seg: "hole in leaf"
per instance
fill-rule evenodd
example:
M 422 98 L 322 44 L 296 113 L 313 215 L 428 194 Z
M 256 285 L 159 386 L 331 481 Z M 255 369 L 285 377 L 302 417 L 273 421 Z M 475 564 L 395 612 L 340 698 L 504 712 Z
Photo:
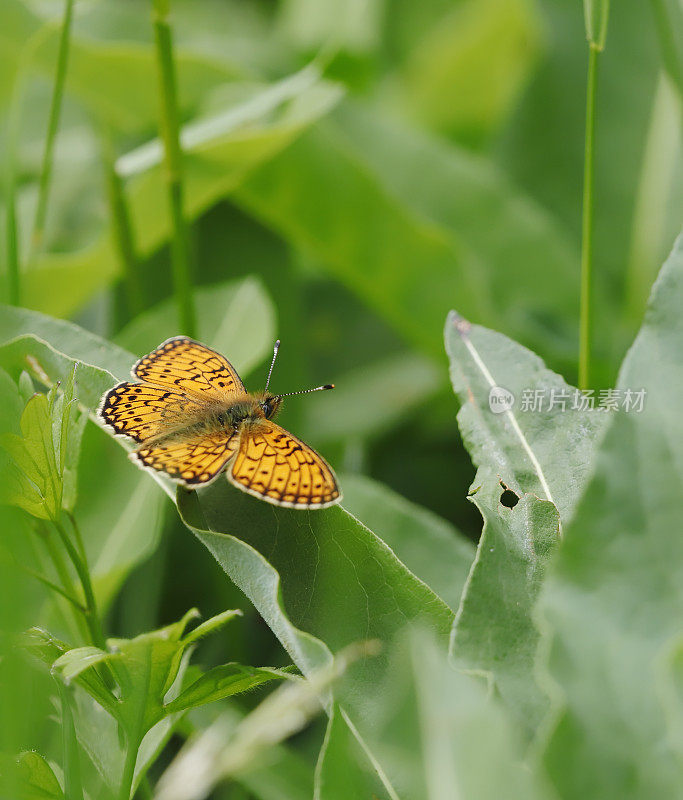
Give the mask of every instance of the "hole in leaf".
M 514 491 L 510 489 L 501 481 L 500 484 L 504 490 L 501 495 L 499 499 L 500 503 L 504 506 L 508 508 L 514 508 L 519 501 L 519 497 Z

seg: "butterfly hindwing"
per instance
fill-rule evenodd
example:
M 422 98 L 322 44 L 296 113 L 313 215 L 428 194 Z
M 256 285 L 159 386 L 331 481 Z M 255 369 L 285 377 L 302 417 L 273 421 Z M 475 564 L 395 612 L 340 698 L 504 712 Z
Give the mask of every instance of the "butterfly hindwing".
M 106 393 L 102 401 L 99 412 L 100 416 L 105 423 L 114 429 L 116 434 L 126 435 L 139 443 L 168 431 L 172 421 L 197 410 L 199 406 L 196 402 L 182 394 L 148 384 L 123 382 L 114 387 Z
M 245 388 L 237 372 L 223 356 L 206 346 L 187 337 L 174 337 L 166 341 L 153 351 L 139 360 L 133 368 L 133 375 L 141 380 L 179 392 L 195 396 L 200 395 L 223 399 L 246 393 Z
M 239 488 L 274 504 L 294 508 L 320 508 L 339 502 L 340 491 L 333 471 L 322 457 L 307 445 L 270 420 L 262 420 L 256 425 L 243 429 L 240 438 L 239 449 L 228 475 L 229 480 Z
M 164 440 L 148 445 L 143 445 L 130 455 L 143 466 L 166 473 L 173 479 L 189 485 L 206 484 L 212 481 L 223 469 L 228 461 L 237 450 L 239 437 L 235 433 L 222 430 L 198 434 L 184 438 Z

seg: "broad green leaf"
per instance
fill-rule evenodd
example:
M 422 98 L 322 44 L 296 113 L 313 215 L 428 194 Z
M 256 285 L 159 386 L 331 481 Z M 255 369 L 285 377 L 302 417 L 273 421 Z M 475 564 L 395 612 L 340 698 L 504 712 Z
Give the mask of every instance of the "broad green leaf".
M 217 200 L 232 191 L 254 167 L 284 148 L 336 103 L 340 96 L 340 88 L 320 80 L 314 68 L 308 68 L 272 86 L 253 88 L 250 98 L 238 106 L 229 108 L 209 118 L 190 123 L 183 129 L 185 214 L 189 220 L 196 217 Z M 111 232 L 106 230 L 90 247 L 75 253 L 45 254 L 33 269 L 24 275 L 24 289 L 29 305 L 63 315 L 74 311 L 97 290 L 119 275 L 119 264 L 110 240 Z M 116 169 L 129 178 L 126 184 L 126 197 L 138 255 L 144 257 L 158 249 L 167 239 L 171 229 L 168 206 L 165 201 L 165 183 L 160 142 L 155 141 L 121 158 Z
M 240 372 L 246 374 L 262 360 L 272 349 L 275 338 L 275 310 L 260 280 L 254 276 L 243 279 L 205 287 L 198 287 L 194 294 L 196 305 L 200 310 L 197 339 L 213 347 L 225 355 Z M 118 344 L 133 352 L 141 355 L 154 349 L 164 340 L 177 333 L 177 310 L 173 301 L 169 299 L 137 317 L 118 334 L 116 340 Z
M 330 716 L 325 737 L 315 772 L 315 800 L 345 800 L 349 798 L 380 797 L 383 793 L 377 776 L 373 775 L 371 767 L 358 742 L 352 734 L 339 706 L 335 705 Z
M 266 668 L 257 668 L 234 663 L 230 663 L 215 667 L 202 674 L 197 680 L 185 689 L 173 700 L 164 706 L 166 713 L 172 713 L 186 710 L 207 703 L 226 698 L 244 691 L 248 691 L 273 680 L 289 677 L 288 673 L 281 670 Z
M 347 474 L 340 477 L 344 493 L 344 508 L 348 511 L 386 543 L 413 574 L 422 580 L 455 611 L 459 606 L 461 594 L 475 555 L 475 547 L 448 522 L 429 511 L 405 499 L 382 484 L 360 475 Z
M 475 465 L 488 469 L 519 495 L 529 493 L 556 504 L 564 525 L 570 519 L 579 496 L 589 477 L 595 450 L 609 416 L 609 412 L 597 410 L 598 398 L 594 398 L 596 409 L 588 412 L 573 407 L 577 399 L 577 390 L 570 386 L 557 374 L 548 369 L 537 355 L 499 333 L 469 323 L 454 312 L 448 315 L 444 333 L 453 386 L 461 405 L 458 422 L 463 441 Z M 496 393 L 496 387 L 512 393 L 511 407 L 506 409 L 490 404 L 491 392 Z
M 401 100 L 409 115 L 417 117 L 433 128 L 465 139 L 477 141 L 492 134 L 509 113 L 528 79 L 537 59 L 541 35 L 541 23 L 535 3 L 524 0 L 466 0 L 453 5 L 415 45 L 405 64 L 399 67 Z
M 45 758 L 35 751 L 23 751 L 16 760 L 16 769 L 19 795 L 16 800 L 63 800 L 64 796 L 60 783 Z
M 178 492 L 178 507 L 185 522 L 212 553 L 230 577 L 250 599 L 303 673 L 309 675 L 329 661 L 329 654 L 361 640 L 378 639 L 387 646 L 405 625 L 419 619 L 443 637 L 452 622 L 452 611 L 424 584 L 408 570 L 382 541 L 340 507 L 304 513 L 271 507 L 237 490 L 225 481 L 219 481 L 204 492 Z M 338 689 L 341 704 L 355 725 L 361 740 L 373 723 L 361 698 L 376 691 L 387 667 L 385 654 L 354 664 Z
M 429 354 L 438 355 L 437 330 L 447 311 L 448 299 L 456 297 L 463 314 L 547 344 L 562 338 L 539 320 L 561 308 L 572 314 L 568 299 L 575 294 L 575 254 L 556 224 L 540 207 L 509 185 L 491 164 L 406 130 L 397 122 L 384 122 L 345 103 L 331 121 L 319 125 L 254 172 L 232 194 L 236 202 L 317 261 L 393 325 L 400 334 Z M 505 302 L 498 288 L 503 281 L 506 287 Z
M 680 344 L 683 338 L 683 241 L 679 239 L 655 284 L 642 327 L 620 370 L 618 386 L 621 393 L 646 388 L 645 408 L 615 415 L 599 448 L 595 469 L 560 547 L 554 570 L 546 581 L 539 607 L 550 628 L 549 672 L 560 689 L 557 719 L 545 751 L 545 762 L 561 797 L 631 798 L 677 796 L 683 779 L 679 746 L 672 744 L 660 676 L 661 661 L 681 635 L 681 611 L 683 607 L 683 540 L 680 534 L 680 499 L 683 495 L 683 419 L 679 411 L 683 388 L 683 363 Z
M 305 427 L 302 433 L 303 438 L 309 438 L 313 434 L 317 441 L 340 440 L 352 438 L 366 439 L 380 436 L 398 422 L 414 408 L 432 396 L 443 383 L 441 372 L 429 359 L 414 353 L 402 353 L 353 370 L 345 375 L 335 376 L 335 391 L 321 403 L 314 397 L 303 399 Z
M 511 509 L 500 502 L 503 491 L 498 478 L 485 469 L 479 469 L 469 498 L 482 514 L 484 525 L 476 555 L 454 623 L 451 639 L 451 654 L 457 666 L 487 674 L 507 706 L 517 718 L 518 726 L 533 734 L 548 710 L 548 696 L 536 680 L 535 667 L 540 636 L 534 620 L 534 610 L 550 556 L 559 539 L 559 516 L 554 504 L 525 493 Z
M 495 697 L 488 693 L 482 681 L 453 669 L 441 648 L 428 632 L 416 630 L 403 637 L 394 649 L 384 685 L 368 702 L 374 705 L 381 721 L 374 744 L 375 751 L 397 777 L 396 796 L 404 800 L 451 800 L 455 797 L 497 800 L 501 798 L 538 799 L 554 796 L 545 791 L 542 773 L 530 770 L 523 760 L 523 745 L 516 727 L 509 720 Z

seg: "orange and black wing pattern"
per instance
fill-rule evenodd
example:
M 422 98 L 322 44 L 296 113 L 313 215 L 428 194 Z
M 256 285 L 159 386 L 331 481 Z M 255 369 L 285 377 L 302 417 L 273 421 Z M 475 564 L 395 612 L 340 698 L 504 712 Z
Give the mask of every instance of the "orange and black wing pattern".
M 224 399 L 245 393 L 245 388 L 237 372 L 223 356 L 210 348 L 187 337 L 178 336 L 167 340 L 152 352 L 140 359 L 133 367 L 133 375 L 142 381 L 192 396 L 207 395 L 214 399 Z
M 131 458 L 143 466 L 158 471 L 164 472 L 175 480 L 190 486 L 208 484 L 218 476 L 238 448 L 239 436 L 234 433 L 223 431 L 214 431 L 199 434 L 175 441 L 171 439 L 148 445 L 143 445 L 131 454 Z
M 100 418 L 114 430 L 116 434 L 128 436 L 136 442 L 142 442 L 165 433 L 170 429 L 175 421 L 198 410 L 199 404 L 182 394 L 152 385 L 123 382 L 114 387 L 104 395 L 99 411 Z
M 296 509 L 323 508 L 339 502 L 341 495 L 335 475 L 331 468 L 321 456 L 307 445 L 270 420 L 263 420 L 252 426 L 246 427 L 241 430 L 239 447 L 228 475 L 229 480 L 239 488 L 273 504 Z

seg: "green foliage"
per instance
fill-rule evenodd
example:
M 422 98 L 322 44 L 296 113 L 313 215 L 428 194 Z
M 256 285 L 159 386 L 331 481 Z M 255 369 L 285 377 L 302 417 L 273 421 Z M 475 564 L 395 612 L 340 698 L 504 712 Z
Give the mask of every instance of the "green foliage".
M 0 240 L 0 371 L 0 796 L 13 800 L 309 800 L 437 800 L 493 798 L 667 800 L 680 794 L 683 729 L 683 552 L 680 545 L 683 239 L 679 239 L 654 286 L 642 325 L 651 283 L 681 227 L 681 111 L 683 16 L 678 0 L 612 4 L 607 38 L 607 0 L 368 0 L 177 0 L 74 3 L 8 0 L 0 5 Z M 273 507 L 239 491 L 223 478 L 194 492 L 136 468 L 127 455 L 134 445 L 96 424 L 102 393 L 129 377 L 135 359 L 190 327 L 196 310 L 196 337 L 228 356 L 250 389 L 262 388 L 275 338 L 283 342 L 270 387 L 287 393 L 333 381 L 336 391 L 286 398 L 279 421 L 321 452 L 337 470 L 344 496 L 340 506 L 308 512 Z M 592 270 L 581 308 L 595 409 L 573 387 L 586 382 L 587 358 L 578 359 L 580 253 Z M 643 389 L 644 409 L 597 410 L 603 389 L 630 396 Z M 588 148 L 585 141 L 586 50 L 590 55 Z M 210 612 L 200 625 L 191 623 L 196 605 Z
M 19 420 L 21 435 L 10 432 L 5 433 L 0 441 L 7 478 L 3 485 L 0 500 L 4 503 L 19 506 L 34 516 L 44 519 L 57 520 L 62 510 L 73 510 L 76 499 L 76 469 L 80 448 L 80 441 L 87 418 L 78 408 L 74 393 L 74 368 L 61 394 L 55 384 L 47 394 L 36 393 L 28 401 Z

